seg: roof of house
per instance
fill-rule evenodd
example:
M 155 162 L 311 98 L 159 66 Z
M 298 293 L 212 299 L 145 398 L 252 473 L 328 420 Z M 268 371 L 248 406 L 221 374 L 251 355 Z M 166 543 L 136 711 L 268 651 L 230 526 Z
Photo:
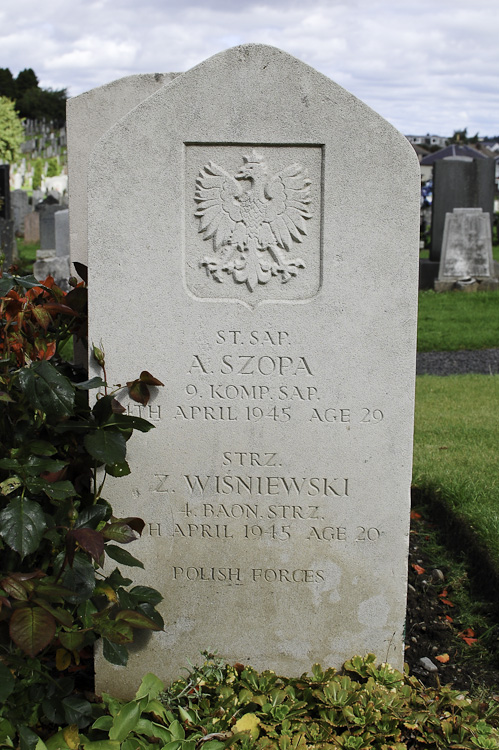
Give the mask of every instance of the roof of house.
M 477 159 L 488 158 L 478 150 L 470 146 L 466 145 L 451 144 L 451 145 L 441 149 L 438 151 L 425 156 L 421 162 L 422 165 L 432 165 L 435 161 L 446 158 L 459 157 L 467 157 L 473 159 Z

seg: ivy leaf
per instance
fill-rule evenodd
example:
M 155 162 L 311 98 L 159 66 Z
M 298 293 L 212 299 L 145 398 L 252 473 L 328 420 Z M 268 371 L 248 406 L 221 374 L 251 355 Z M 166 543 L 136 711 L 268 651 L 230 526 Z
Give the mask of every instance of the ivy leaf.
M 108 556 L 119 563 L 125 565 L 132 567 L 137 567 L 144 568 L 143 563 L 131 555 L 128 551 L 114 545 L 107 544 L 105 550 Z
M 33 658 L 49 644 L 53 640 L 56 630 L 56 622 L 53 616 L 49 612 L 39 607 L 24 607 L 14 611 L 10 619 L 9 632 L 12 639 L 27 655 Z
M 115 665 L 120 666 L 126 666 L 128 659 L 128 652 L 125 646 L 111 642 L 107 638 L 103 637 L 103 655 L 106 660 Z
M 35 362 L 30 368 L 22 368 L 19 372 L 19 381 L 21 388 L 34 408 L 57 418 L 70 417 L 73 413 L 75 390 L 73 384 L 54 367 L 49 361 Z
M 89 454 L 100 462 L 106 464 L 116 464 L 124 461 L 126 453 L 126 444 L 125 437 L 120 433 L 99 428 L 93 433 L 85 436 L 84 441 L 85 447 Z
M 9 502 L 8 506 L 0 513 L 0 535 L 9 547 L 19 553 L 22 559 L 37 549 L 46 528 L 45 516 L 39 504 L 25 498 L 15 498 Z

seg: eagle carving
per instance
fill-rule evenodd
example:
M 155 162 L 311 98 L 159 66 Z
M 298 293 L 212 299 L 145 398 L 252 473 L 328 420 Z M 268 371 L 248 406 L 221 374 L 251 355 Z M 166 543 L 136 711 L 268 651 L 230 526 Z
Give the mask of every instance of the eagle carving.
M 253 150 L 251 154 L 243 156 L 243 164 L 239 171 L 233 176 L 212 161 L 201 169 L 196 183 L 195 198 L 197 208 L 195 215 L 199 221 L 199 230 L 205 240 L 212 239 L 214 255 L 205 257 L 200 264 L 218 282 L 223 282 L 223 274 L 231 275 L 236 282 L 246 284 L 251 293 L 260 284 L 265 284 L 274 276 L 284 284 L 305 267 L 303 259 L 287 257 L 295 243 L 300 243 L 307 232 L 306 221 L 312 217 L 310 210 L 310 181 L 305 170 L 297 162 L 270 176 L 267 165 L 262 155 Z

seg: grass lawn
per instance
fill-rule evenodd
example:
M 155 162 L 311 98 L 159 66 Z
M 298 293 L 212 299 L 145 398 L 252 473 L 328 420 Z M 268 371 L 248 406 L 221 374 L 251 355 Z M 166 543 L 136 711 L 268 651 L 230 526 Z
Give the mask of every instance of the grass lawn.
M 17 246 L 21 267 L 22 273 L 32 273 L 33 264 L 36 259 L 36 253 L 40 246 L 40 242 L 30 243 L 25 242 L 23 238 L 17 238 Z
M 499 578 L 499 463 L 498 459 L 499 389 L 499 375 L 461 375 L 442 377 L 425 375 L 417 378 L 416 399 L 413 486 L 437 502 L 449 515 L 449 521 L 456 521 L 463 535 L 485 552 L 489 562 Z
M 499 292 L 488 292 L 466 293 L 457 291 L 438 293 L 431 290 L 419 292 L 418 338 L 418 351 L 450 351 L 462 349 L 478 349 L 499 347 Z

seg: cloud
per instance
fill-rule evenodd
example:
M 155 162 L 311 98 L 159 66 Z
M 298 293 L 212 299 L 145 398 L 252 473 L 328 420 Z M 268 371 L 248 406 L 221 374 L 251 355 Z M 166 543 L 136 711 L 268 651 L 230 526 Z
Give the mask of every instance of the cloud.
M 303 60 L 338 82 L 407 133 L 435 132 L 444 135 L 467 125 L 469 131 L 493 134 L 499 133 L 499 100 L 495 73 L 499 68 L 499 17 L 495 0 L 477 0 L 473 5 L 463 0 L 353 0 L 263 0 L 184 0 L 183 4 L 168 0 L 98 0 L 49 0 L 43 5 L 36 0 L 3 0 L 0 16 L 0 46 L 4 65 L 15 74 L 24 67 L 33 67 L 43 87 L 68 88 L 71 96 L 131 73 L 184 71 L 227 47 L 252 41 L 277 46 Z

